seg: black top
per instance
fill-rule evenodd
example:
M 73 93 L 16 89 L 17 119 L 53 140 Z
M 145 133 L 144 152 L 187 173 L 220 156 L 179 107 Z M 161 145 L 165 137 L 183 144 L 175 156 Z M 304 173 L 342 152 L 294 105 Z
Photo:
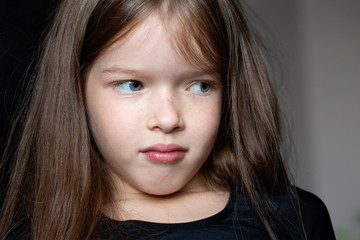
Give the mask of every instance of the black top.
M 258 215 L 245 194 L 241 192 L 237 194 L 232 194 L 225 208 L 217 214 L 201 220 L 191 222 L 170 224 L 156 223 L 134 220 L 120 222 L 106 218 L 92 238 L 93 240 L 104 239 L 134 239 L 138 240 L 147 239 L 194 239 L 198 240 L 221 239 L 232 240 L 252 239 L 261 240 L 270 238 Z M 325 205 L 319 198 L 312 194 L 303 190 L 291 186 L 289 190 L 272 199 L 267 206 L 271 206 L 264 213 L 268 216 L 267 218 L 278 239 L 301 239 L 318 240 L 322 239 L 331 240 L 335 238 L 330 218 Z

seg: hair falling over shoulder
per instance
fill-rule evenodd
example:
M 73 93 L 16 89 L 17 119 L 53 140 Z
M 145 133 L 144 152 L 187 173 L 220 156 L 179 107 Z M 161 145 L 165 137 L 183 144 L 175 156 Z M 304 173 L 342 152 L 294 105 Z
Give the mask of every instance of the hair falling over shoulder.
M 216 67 L 222 78 L 223 92 L 222 117 L 218 137 L 212 152 L 202 169 L 205 180 L 209 186 L 233 191 L 240 188 L 249 196 L 272 239 L 277 239 L 262 209 L 266 204 L 263 199 L 267 196 L 282 190 L 289 182 L 280 151 L 281 134 L 277 100 L 270 83 L 263 57 L 245 19 L 241 5 L 237 0 L 65 0 L 60 5 L 43 49 L 34 84 L 31 88 L 31 97 L 26 106 L 26 116 L 21 122 L 22 127 L 20 137 L 14 134 L 12 138 L 19 139 L 11 158 L 4 157 L 3 161 L 10 161 L 12 168 L 4 203 L 1 211 L 0 230 L 0 239 L 6 238 L 7 234 L 20 225 L 27 226 L 25 232 L 31 232 L 31 239 L 88 239 L 93 232 L 102 215 L 101 211 L 104 205 L 112 201 L 112 187 L 107 168 L 98 152 L 89 132 L 84 94 L 84 80 L 87 70 L 98 55 L 115 41 L 125 36 L 150 14 L 156 12 L 166 19 L 168 30 L 173 34 L 175 47 L 195 65 L 204 57 Z

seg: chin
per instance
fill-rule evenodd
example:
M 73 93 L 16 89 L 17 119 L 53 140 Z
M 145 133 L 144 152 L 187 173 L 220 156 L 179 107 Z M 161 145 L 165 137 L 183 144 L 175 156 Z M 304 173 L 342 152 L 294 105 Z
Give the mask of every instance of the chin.
M 149 195 L 158 196 L 165 196 L 173 194 L 179 191 L 183 187 L 173 188 L 168 188 L 168 187 L 163 189 L 159 188 L 145 189 L 144 188 L 143 192 Z

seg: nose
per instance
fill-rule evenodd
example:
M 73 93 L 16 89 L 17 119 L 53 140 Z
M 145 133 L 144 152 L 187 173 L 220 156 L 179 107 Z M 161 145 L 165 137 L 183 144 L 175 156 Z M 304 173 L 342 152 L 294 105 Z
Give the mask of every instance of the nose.
M 184 122 L 182 118 L 181 110 L 182 110 L 178 103 L 177 104 L 176 97 L 173 95 L 168 94 L 161 96 L 156 96 L 154 101 L 151 101 L 150 106 L 151 109 L 149 118 L 147 123 L 147 127 L 151 130 L 159 130 L 165 133 L 169 133 L 173 132 L 178 131 L 184 128 Z

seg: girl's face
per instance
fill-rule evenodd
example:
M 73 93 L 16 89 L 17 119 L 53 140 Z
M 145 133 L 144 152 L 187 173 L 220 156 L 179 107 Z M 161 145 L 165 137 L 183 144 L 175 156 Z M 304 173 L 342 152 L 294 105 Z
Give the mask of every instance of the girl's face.
M 91 130 L 97 145 L 110 169 L 116 186 L 121 186 L 125 194 L 142 193 L 157 195 L 170 194 L 180 190 L 185 190 L 198 186 L 199 180 L 199 170 L 208 157 L 216 137 L 220 120 L 221 104 L 221 84 L 217 73 L 205 72 L 199 67 L 195 67 L 179 55 L 175 51 L 158 15 L 151 15 L 124 39 L 120 40 L 103 52 L 95 61 L 87 73 L 86 86 L 86 98 Z

